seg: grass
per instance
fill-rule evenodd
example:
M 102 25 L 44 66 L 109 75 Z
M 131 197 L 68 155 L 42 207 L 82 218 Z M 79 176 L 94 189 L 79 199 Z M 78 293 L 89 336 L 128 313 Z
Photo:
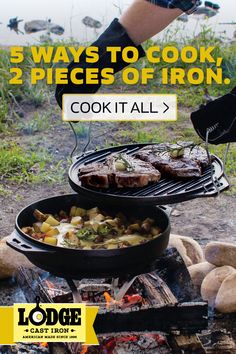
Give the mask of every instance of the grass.
M 32 170 L 33 166 L 37 163 L 39 164 L 39 168 L 42 169 L 45 167 L 46 157 L 42 158 L 38 153 L 25 151 L 18 145 L 14 144 L 5 143 L 0 148 L 0 170 L 1 180 L 8 180 L 20 182 L 27 181 L 31 180 L 31 175 L 33 174 Z
M 32 149 L 25 150 L 20 146 L 14 143 L 4 143 L 0 148 L 0 179 L 1 191 L 4 190 L 3 185 L 8 181 L 20 183 L 31 183 L 50 182 L 52 183 L 61 182 L 64 177 L 65 169 L 60 165 L 62 165 L 61 161 L 57 162 L 56 164 L 52 162 L 52 159 L 48 153 L 43 149 L 37 149 L 37 151 L 29 151 Z
M 18 130 L 27 135 L 31 135 L 35 133 L 46 131 L 50 126 L 51 119 L 50 112 L 49 113 L 47 112 L 43 113 L 36 111 L 36 113 L 35 111 L 29 120 L 25 121 L 20 121 L 17 125 Z

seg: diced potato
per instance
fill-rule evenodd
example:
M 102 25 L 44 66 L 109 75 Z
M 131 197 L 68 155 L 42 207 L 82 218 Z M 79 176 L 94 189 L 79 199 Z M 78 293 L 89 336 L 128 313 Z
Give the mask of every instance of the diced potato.
M 157 227 L 153 227 L 152 226 L 151 231 L 152 236 L 159 236 L 157 235 L 161 234 L 161 229 Z
M 92 223 L 90 222 L 92 221 L 85 221 L 84 224 L 85 227 L 90 227 Z
M 77 210 L 76 206 L 72 206 L 70 212 L 70 216 L 72 217 L 76 216 L 76 208 Z
M 90 220 L 97 216 L 99 213 L 100 215 L 100 212 L 98 208 L 96 207 L 94 208 L 93 208 L 87 211 L 87 213 L 89 217 Z
M 110 244 L 106 246 L 106 248 L 111 250 L 112 249 L 117 249 L 117 244 Z
M 79 216 L 74 216 L 76 217 L 72 217 L 71 222 L 71 224 L 75 226 L 78 225 L 82 224 L 83 222 L 82 218 Z
M 53 226 L 58 226 L 60 224 L 59 221 L 54 218 L 55 217 L 49 216 L 45 222 L 50 225 Z
M 78 208 L 77 206 L 75 213 L 75 216 L 79 216 L 82 217 L 86 215 L 86 210 L 82 208 Z
M 57 238 L 53 237 L 45 237 L 44 239 L 44 243 L 50 244 L 51 245 L 56 246 L 58 241 Z
M 49 224 L 45 222 L 44 222 L 41 227 L 40 230 L 42 233 L 45 233 L 51 230 L 51 228 L 50 224 Z
M 119 222 L 117 218 L 113 219 L 106 219 L 106 223 L 108 223 L 110 225 L 115 227 L 118 226 L 118 222 Z
M 53 229 L 47 232 L 46 235 L 47 237 L 51 237 L 56 236 L 59 234 L 59 230 L 56 228 L 54 229 Z
M 93 219 L 93 221 L 100 222 L 104 220 L 105 220 L 105 216 L 101 214 L 96 215 Z
M 119 238 L 120 241 L 127 242 L 131 245 L 133 246 L 143 243 L 141 242 L 145 240 L 145 238 L 137 234 L 131 234 L 133 235 L 128 235 L 120 237 Z

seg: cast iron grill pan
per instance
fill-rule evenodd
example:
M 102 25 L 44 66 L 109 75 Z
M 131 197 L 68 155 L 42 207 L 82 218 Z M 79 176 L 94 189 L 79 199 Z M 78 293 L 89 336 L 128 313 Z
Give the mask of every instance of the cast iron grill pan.
M 215 156 L 215 160 L 212 165 L 213 167 L 213 177 L 217 184 L 218 190 L 213 183 L 212 179 L 210 166 L 205 169 L 202 177 L 182 180 L 167 178 L 163 178 L 158 182 L 142 188 L 119 188 L 99 189 L 82 186 L 79 180 L 79 172 L 80 168 L 95 162 L 104 162 L 107 157 L 114 153 L 125 153 L 132 156 L 142 148 L 150 144 L 134 144 L 128 145 L 113 147 L 86 154 L 80 157 L 76 157 L 75 161 L 69 170 L 69 182 L 73 190 L 83 196 L 91 199 L 98 204 L 106 202 L 108 204 L 117 205 L 121 205 L 121 203 L 130 204 L 142 203 L 142 205 L 161 205 L 177 203 L 197 198 L 212 197 L 225 190 L 230 186 L 224 174 L 223 162 L 219 158 Z

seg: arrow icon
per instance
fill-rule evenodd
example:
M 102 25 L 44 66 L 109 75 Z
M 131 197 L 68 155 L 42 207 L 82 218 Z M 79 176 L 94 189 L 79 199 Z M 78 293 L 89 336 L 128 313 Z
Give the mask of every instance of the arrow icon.
M 166 113 L 170 108 L 164 101 L 163 104 L 164 104 L 166 108 L 163 113 Z

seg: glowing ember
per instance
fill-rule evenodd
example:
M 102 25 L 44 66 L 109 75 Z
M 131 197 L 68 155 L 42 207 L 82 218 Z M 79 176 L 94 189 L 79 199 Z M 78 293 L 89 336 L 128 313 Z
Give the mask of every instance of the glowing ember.
M 117 305 L 122 308 L 126 308 L 131 307 L 137 305 L 141 305 L 143 301 L 143 300 L 142 296 L 138 294 L 130 295 L 125 295 L 121 301 L 117 301 L 111 297 L 109 293 L 108 292 L 104 292 L 104 296 L 106 303 L 106 307 L 108 310 L 111 306 L 112 305 Z
M 48 343 L 40 343 L 41 348 L 42 347 L 46 347 L 44 348 L 48 347 Z
M 84 345 L 82 348 L 82 350 L 80 354 L 86 354 L 88 350 L 88 346 Z
M 106 308 L 109 309 L 112 303 L 113 305 L 115 300 L 112 298 L 108 292 L 104 292 L 104 297 L 106 301 Z

